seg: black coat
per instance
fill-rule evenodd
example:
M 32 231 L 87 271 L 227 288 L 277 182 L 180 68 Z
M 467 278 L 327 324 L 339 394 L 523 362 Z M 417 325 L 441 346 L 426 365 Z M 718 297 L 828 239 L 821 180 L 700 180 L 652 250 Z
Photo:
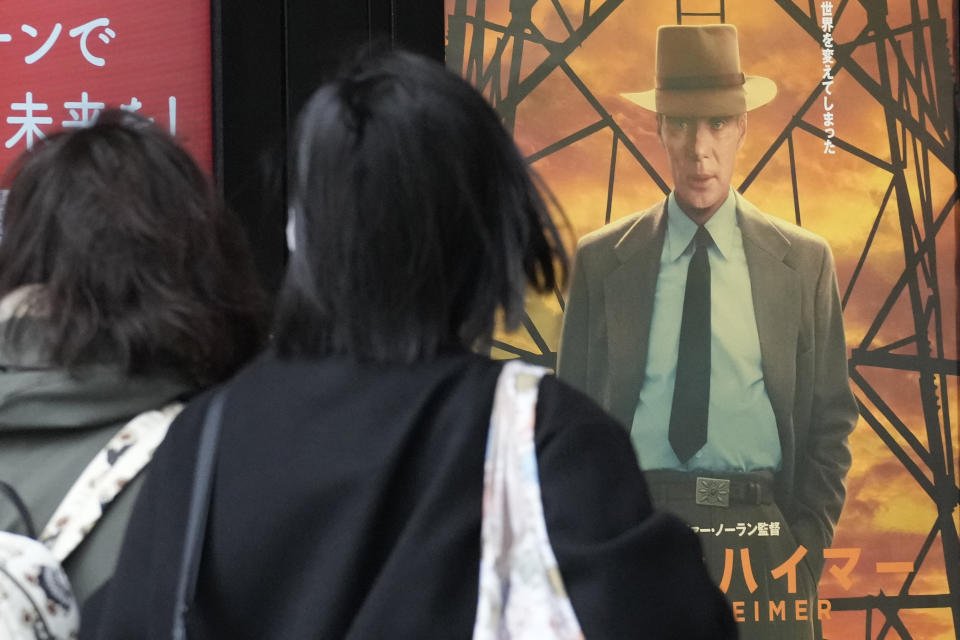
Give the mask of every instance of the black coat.
M 191 637 L 258 638 L 470 638 L 477 601 L 484 447 L 499 363 L 458 351 L 415 365 L 365 367 L 340 360 L 284 361 L 268 357 L 254 364 L 229 383 Z M 654 511 L 625 430 L 584 396 L 550 376 L 542 381 L 537 411 L 536 444 L 548 532 L 572 603 L 587 638 L 735 638 L 729 609 L 703 567 L 697 537 L 677 519 Z M 106 638 L 169 638 L 177 567 L 180 556 L 198 434 L 210 394 L 191 404 L 175 422 L 155 458 L 131 521 L 113 583 L 87 607 L 83 636 Z

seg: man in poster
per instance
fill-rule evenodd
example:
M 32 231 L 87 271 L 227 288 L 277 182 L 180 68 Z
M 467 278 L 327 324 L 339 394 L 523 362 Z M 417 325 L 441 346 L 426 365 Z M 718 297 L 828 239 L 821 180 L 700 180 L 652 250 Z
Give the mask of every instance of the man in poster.
M 731 600 L 744 638 L 812 638 L 818 616 L 829 615 L 815 598 L 824 548 L 829 547 L 845 496 L 844 479 L 851 460 L 846 438 L 857 422 L 857 407 L 849 387 L 841 310 L 831 252 L 822 238 L 761 212 L 730 187 L 736 155 L 746 135 L 747 112 L 770 101 L 777 92 L 772 80 L 741 74 L 736 28 L 730 25 L 660 27 L 657 45 L 657 89 L 624 96 L 657 114 L 659 139 L 667 154 L 674 187 L 666 200 L 585 236 L 579 243 L 558 356 L 558 376 L 587 392 L 627 426 L 656 504 L 685 518 L 701 535 L 708 566 Z

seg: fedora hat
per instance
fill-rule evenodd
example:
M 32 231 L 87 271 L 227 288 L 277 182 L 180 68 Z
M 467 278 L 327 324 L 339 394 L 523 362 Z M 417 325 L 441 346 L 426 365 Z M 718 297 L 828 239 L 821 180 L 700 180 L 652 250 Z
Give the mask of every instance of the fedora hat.
M 626 98 L 646 109 L 670 116 L 717 116 L 736 115 L 766 104 L 776 96 L 777 86 L 771 79 L 758 76 L 746 76 L 741 72 L 737 31 L 735 26 L 726 24 L 696 26 L 668 25 L 659 27 L 657 34 L 656 63 L 656 88 L 645 92 L 621 94 Z

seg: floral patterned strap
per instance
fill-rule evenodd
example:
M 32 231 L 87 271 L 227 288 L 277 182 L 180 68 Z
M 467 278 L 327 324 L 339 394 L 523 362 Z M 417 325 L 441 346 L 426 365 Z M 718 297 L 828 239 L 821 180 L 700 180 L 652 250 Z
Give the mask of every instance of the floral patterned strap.
M 546 369 L 511 360 L 504 366 L 497 383 L 489 430 L 484 468 L 484 484 L 478 607 L 473 635 L 474 640 L 583 639 L 583 633 L 564 586 L 557 562 L 548 538 L 541 497 L 535 442 L 535 413 L 539 383 Z
M 137 415 L 119 430 L 87 466 L 63 499 L 38 539 L 49 548 L 60 562 L 64 561 L 94 527 L 102 515 L 104 510 L 122 490 L 151 460 L 154 452 L 165 436 L 169 425 L 183 407 L 182 403 L 170 403 L 161 409 L 148 411 Z

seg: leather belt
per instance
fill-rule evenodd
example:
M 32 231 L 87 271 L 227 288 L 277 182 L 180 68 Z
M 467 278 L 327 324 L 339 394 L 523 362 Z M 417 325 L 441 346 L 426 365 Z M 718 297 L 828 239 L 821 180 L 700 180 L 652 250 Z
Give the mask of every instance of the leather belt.
M 689 501 L 702 506 L 725 507 L 732 505 L 751 505 L 768 504 L 774 502 L 772 472 L 757 472 L 738 474 L 718 474 L 707 471 L 697 472 L 687 472 L 664 470 L 653 470 L 644 473 L 652 497 L 655 503 L 682 501 Z

